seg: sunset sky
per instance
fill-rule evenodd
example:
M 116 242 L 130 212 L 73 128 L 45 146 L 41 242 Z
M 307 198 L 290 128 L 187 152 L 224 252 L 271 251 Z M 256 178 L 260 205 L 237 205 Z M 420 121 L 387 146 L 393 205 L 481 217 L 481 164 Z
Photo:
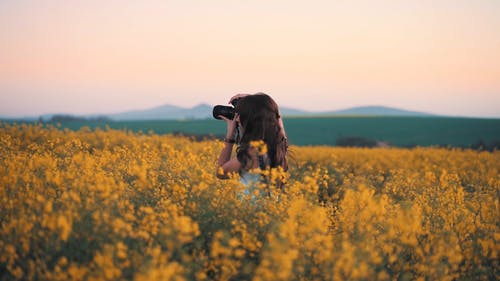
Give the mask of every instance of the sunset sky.
M 263 92 L 270 94 L 282 106 L 314 111 L 333 110 L 364 105 L 382 105 L 438 114 L 500 118 L 500 0 L 486 0 L 340 1 L 278 1 L 198 0 L 168 1 L 164 0 L 56 1 L 15 0 L 0 2 L 0 116 L 34 116 L 47 113 L 70 113 L 74 114 L 113 113 L 168 104 L 189 107 L 202 103 L 216 104 L 226 103 L 233 94 Z

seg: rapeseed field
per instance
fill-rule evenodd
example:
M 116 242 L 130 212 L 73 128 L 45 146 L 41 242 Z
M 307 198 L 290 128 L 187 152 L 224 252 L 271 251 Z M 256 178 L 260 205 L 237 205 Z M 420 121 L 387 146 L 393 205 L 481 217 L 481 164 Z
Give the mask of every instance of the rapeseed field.
M 185 137 L 136 133 L 120 130 L 83 128 L 78 131 L 28 124 L 18 125 L 0 124 L 0 280 L 496 280 L 500 279 L 499 251 L 500 247 L 500 153 L 438 148 L 380 148 L 376 149 L 291 146 L 289 173 L 278 170 L 264 171 L 266 179 L 251 193 L 246 192 L 236 176 L 228 180 L 217 180 L 216 160 L 224 143 L 215 140 L 195 141 Z M 287 181 L 282 189 L 275 183 Z

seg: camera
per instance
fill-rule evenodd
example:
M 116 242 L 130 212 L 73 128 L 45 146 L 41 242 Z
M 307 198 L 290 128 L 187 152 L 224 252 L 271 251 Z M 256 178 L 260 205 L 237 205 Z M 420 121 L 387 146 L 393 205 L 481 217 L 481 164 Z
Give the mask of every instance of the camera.
M 231 102 L 232 106 L 218 105 L 214 106 L 213 111 L 213 117 L 216 119 L 220 120 L 223 119 L 219 117 L 220 115 L 225 117 L 231 120 L 234 118 L 235 112 L 235 108 L 237 104 L 238 100 L 239 99 L 236 99 Z

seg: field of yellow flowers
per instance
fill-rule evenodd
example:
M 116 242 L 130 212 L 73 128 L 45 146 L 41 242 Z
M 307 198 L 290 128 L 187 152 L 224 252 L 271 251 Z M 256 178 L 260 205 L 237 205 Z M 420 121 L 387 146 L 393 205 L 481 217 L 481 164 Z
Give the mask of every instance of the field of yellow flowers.
M 236 176 L 228 181 L 216 179 L 216 161 L 223 144 L 220 140 L 194 141 L 188 138 L 105 129 L 72 131 L 38 125 L 18 125 L 0 124 L 0 280 L 359 280 L 498 280 L 500 276 L 499 254 L 500 246 L 500 153 L 438 148 L 397 149 L 393 148 L 366 149 L 322 147 L 291 147 L 290 172 L 266 171 L 269 178 L 248 195 Z M 277 189 L 272 179 L 281 177 L 287 181 L 284 190 Z M 262 195 L 259 188 L 271 191 L 271 196 Z

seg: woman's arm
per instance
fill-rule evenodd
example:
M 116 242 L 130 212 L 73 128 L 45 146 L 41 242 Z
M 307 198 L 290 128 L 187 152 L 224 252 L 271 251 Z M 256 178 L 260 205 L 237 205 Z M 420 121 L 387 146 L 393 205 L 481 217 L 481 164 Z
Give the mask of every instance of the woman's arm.
M 218 166 L 217 177 L 224 179 L 228 178 L 228 174 L 230 173 L 239 171 L 241 165 L 239 161 L 235 158 L 231 159 L 232 150 L 236 140 L 234 139 L 237 126 L 239 119 L 237 113 L 234 118 L 231 120 L 223 116 L 219 116 L 226 121 L 227 126 L 227 130 L 226 137 L 224 141 L 224 146 L 219 156 L 218 161 Z
M 222 167 L 225 164 L 230 161 L 233 148 L 233 143 L 230 143 L 225 141 L 224 144 L 224 146 L 219 156 L 218 161 L 218 166 Z
M 219 167 L 217 173 L 217 177 L 220 179 L 227 179 L 229 178 L 229 174 L 238 172 L 240 170 L 241 164 L 237 158 L 230 159 L 230 160 L 221 165 L 219 163 Z

